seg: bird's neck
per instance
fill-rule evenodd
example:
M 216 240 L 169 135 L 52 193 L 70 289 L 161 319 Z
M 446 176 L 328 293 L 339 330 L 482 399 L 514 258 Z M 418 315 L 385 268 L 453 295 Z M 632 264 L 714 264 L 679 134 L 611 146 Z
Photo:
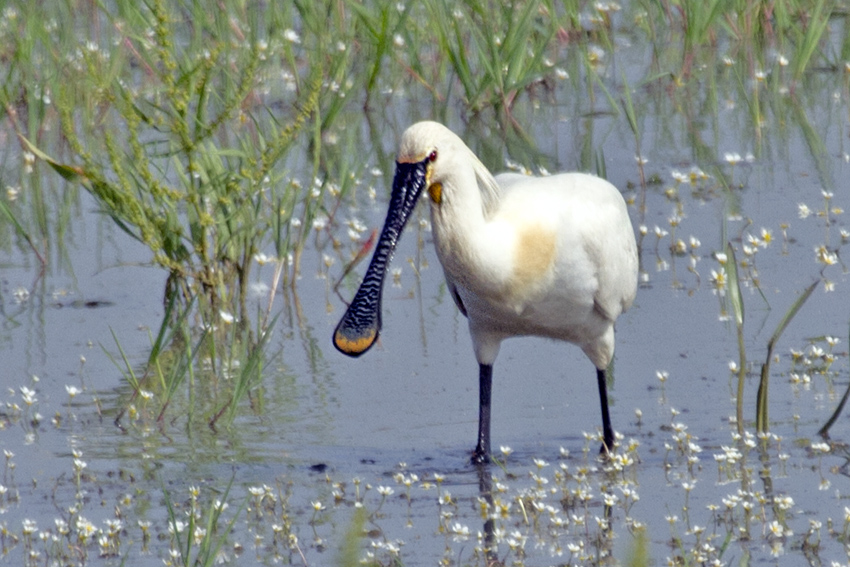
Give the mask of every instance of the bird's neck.
M 498 267 L 492 265 L 492 255 L 487 253 L 495 243 L 490 241 L 494 236 L 490 221 L 485 217 L 485 207 L 476 177 L 471 171 L 467 178 L 460 178 L 453 180 L 446 180 L 441 203 L 431 202 L 431 215 L 436 247 L 440 261 L 448 277 L 465 287 L 476 287 L 483 282 L 499 285 L 491 272 L 498 271 Z M 487 290 L 479 290 L 481 294 Z

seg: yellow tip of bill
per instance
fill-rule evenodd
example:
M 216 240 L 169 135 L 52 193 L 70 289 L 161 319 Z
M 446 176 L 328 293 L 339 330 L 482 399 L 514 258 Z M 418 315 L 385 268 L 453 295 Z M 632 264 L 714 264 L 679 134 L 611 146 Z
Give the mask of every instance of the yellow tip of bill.
M 354 338 L 345 336 L 339 329 L 334 335 L 334 345 L 342 352 L 351 356 L 356 356 L 362 354 L 372 346 L 377 336 L 376 329 L 370 329 L 369 332 Z

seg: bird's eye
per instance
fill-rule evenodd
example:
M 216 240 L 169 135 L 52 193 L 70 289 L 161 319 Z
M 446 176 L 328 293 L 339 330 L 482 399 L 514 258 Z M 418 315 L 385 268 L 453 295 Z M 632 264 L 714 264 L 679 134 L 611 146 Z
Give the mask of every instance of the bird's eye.
M 428 156 L 428 161 L 430 162 L 434 162 L 437 158 L 437 149 L 431 151 L 431 152 Z

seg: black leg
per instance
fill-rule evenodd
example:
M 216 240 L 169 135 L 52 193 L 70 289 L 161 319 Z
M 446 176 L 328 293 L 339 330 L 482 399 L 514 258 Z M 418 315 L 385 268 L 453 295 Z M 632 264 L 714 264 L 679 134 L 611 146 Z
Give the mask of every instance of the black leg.
M 472 456 L 472 462 L 475 464 L 481 464 L 489 461 L 490 453 L 490 413 L 492 381 L 492 365 L 479 364 L 479 428 L 477 445 Z
M 611 424 L 609 414 L 606 379 L 606 370 L 597 369 L 597 379 L 601 405 L 603 429 L 603 446 L 601 452 L 606 453 L 613 449 L 614 441 L 614 433 Z

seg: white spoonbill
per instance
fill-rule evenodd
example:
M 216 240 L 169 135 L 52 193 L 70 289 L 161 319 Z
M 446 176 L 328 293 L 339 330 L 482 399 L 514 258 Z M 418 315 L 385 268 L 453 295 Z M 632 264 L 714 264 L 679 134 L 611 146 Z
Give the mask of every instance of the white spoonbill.
M 405 131 L 400 144 L 388 213 L 377 246 L 360 288 L 335 331 L 333 341 L 337 349 L 348 356 L 359 357 L 375 343 L 381 327 L 381 295 L 387 267 L 402 230 L 424 188 L 429 196 L 435 245 L 451 295 L 460 311 L 466 316 L 479 369 L 479 433 L 472 460 L 479 463 L 489 460 L 492 371 L 502 341 L 508 337 L 530 335 L 562 340 L 578 345 L 595 365 L 602 413 L 604 451 L 613 447 L 614 433 L 610 423 L 605 374 L 614 353 L 614 323 L 618 316 L 631 305 L 636 294 L 638 266 L 637 247 L 624 199 L 615 187 L 603 179 L 587 174 L 567 173 L 539 178 L 510 173 L 493 176 L 461 139 L 443 125 L 427 121 L 414 124 Z

